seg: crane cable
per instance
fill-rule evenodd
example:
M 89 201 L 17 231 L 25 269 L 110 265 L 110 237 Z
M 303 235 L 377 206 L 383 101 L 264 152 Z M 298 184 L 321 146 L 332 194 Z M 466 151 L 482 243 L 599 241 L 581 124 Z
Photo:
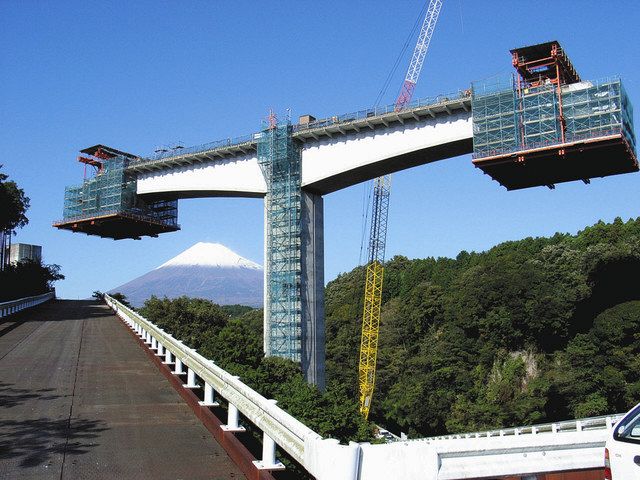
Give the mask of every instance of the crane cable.
M 429 3 L 425 3 L 416 20 L 399 54 L 394 63 L 392 68 L 387 76 L 382 88 L 381 89 L 376 98 L 375 106 L 378 106 L 386 94 L 406 52 L 410 45 L 412 45 L 412 40 L 421 24 L 421 20 L 424 18 L 425 12 Z
M 389 87 L 410 45 L 414 44 L 412 41 L 421 23 L 429 3 L 425 3 L 417 17 L 412 28 L 403 45 L 376 98 L 374 107 L 378 107 L 380 103 L 387 93 Z M 360 267 L 363 263 L 365 247 L 365 239 L 367 235 L 369 224 L 369 212 L 372 199 L 373 189 L 373 180 L 363 183 L 363 197 L 362 201 L 363 209 L 361 217 L 362 223 L 361 238 L 358 264 Z

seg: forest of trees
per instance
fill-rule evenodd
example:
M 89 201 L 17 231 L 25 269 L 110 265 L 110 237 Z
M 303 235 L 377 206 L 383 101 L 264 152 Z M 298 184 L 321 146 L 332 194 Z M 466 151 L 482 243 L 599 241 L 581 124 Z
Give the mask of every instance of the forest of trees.
M 0 272 L 0 302 L 42 294 L 51 291 L 54 287 L 54 282 L 65 278 L 60 272 L 60 266 L 56 265 L 45 265 L 41 261 L 29 260 L 22 260 L 18 262 L 4 267 Z
M 533 238 L 503 243 L 484 253 L 461 252 L 456 258 L 407 259 L 398 255 L 386 263 L 376 389 L 370 420 L 413 437 L 522 425 L 625 411 L 640 400 L 640 292 L 635 282 L 640 273 L 640 219 L 624 222 L 618 218 L 611 224 L 599 223 L 575 235 L 557 234 L 550 238 Z M 347 440 L 371 439 L 372 424 L 362 420 L 357 412 L 357 369 L 364 275 L 360 267 L 331 281 L 326 287 L 327 364 L 328 389 L 324 394 L 306 384 L 295 363 L 262 355 L 262 311 L 243 307 L 221 307 L 204 300 L 151 298 L 140 313 L 241 378 L 264 395 L 278 400 L 280 405 L 319 433 Z
M 376 390 L 371 418 L 385 426 L 419 436 L 472 431 L 621 412 L 640 401 L 640 292 L 635 281 L 640 275 L 640 219 L 624 222 L 618 218 L 611 224 L 598 223 L 574 236 L 565 234 L 503 243 L 484 253 L 460 253 L 455 260 L 446 258 L 413 260 L 398 256 L 391 259 L 386 266 Z M 328 378 L 355 390 L 363 273 L 359 268 L 328 283 L 326 294 Z
M 351 440 L 362 441 L 372 439 L 373 427 L 359 415 L 356 398 L 342 385 L 336 382 L 330 382 L 324 394 L 306 382 L 297 364 L 289 360 L 274 357 L 264 358 L 262 333 L 263 325 L 262 310 L 239 306 L 220 306 L 206 300 L 183 297 L 171 300 L 151 297 L 140 310 L 141 315 L 175 336 L 226 370 L 241 377 L 244 382 L 266 397 L 276 399 L 279 405 L 321 435 L 347 441 Z

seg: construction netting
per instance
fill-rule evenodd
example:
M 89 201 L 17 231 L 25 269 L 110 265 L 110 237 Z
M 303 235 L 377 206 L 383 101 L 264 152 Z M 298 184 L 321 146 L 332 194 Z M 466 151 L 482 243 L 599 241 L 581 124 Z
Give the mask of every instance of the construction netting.
M 85 180 L 81 185 L 69 186 L 65 188 L 63 217 L 65 221 L 87 219 L 109 215 L 122 214 L 145 221 L 149 221 L 169 226 L 177 227 L 177 201 L 165 201 L 147 202 L 136 195 L 136 180 L 135 176 L 126 172 L 129 159 L 123 156 L 117 156 L 103 161 L 103 169 L 93 177 Z
M 299 146 L 292 139 L 292 127 L 288 122 L 267 128 L 259 136 L 257 149 L 259 162 L 267 182 L 268 194 L 265 200 L 267 209 L 266 216 L 266 265 L 267 277 L 265 286 L 266 292 L 265 308 L 267 312 L 268 323 L 265 330 L 267 355 L 287 358 L 297 362 L 301 361 L 301 262 L 301 154 Z
M 523 90 L 519 96 L 513 76 L 482 82 L 477 82 L 472 85 L 473 134 L 474 158 L 481 158 L 555 145 L 562 143 L 562 128 L 560 122 L 560 102 L 556 87 L 551 84 Z M 581 82 L 563 86 L 561 92 L 561 98 L 565 128 L 565 143 L 622 134 L 632 148 L 635 152 L 635 139 L 633 131 L 633 109 L 619 78 L 593 82 Z

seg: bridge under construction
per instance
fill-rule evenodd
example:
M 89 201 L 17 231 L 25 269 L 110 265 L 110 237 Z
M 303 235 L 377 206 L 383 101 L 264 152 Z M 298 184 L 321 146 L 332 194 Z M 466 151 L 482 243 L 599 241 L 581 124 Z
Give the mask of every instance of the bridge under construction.
M 631 104 L 619 79 L 591 81 L 583 80 L 557 41 L 513 49 L 510 57 L 516 72 L 501 81 L 473 83 L 469 89 L 431 99 L 413 101 L 400 110 L 391 105 L 318 120 L 307 114 L 296 125 L 271 118 L 259 133 L 188 148 L 177 146 L 144 158 L 101 145 L 82 150 L 79 161 L 96 174 L 65 190 L 63 219 L 54 224 L 57 228 L 115 239 L 154 236 L 179 229 L 177 200 L 183 198 L 229 196 L 265 198 L 265 260 L 264 353 L 299 361 L 308 380 L 324 388 L 324 258 L 323 195 L 391 172 L 471 153 L 473 165 L 509 190 L 541 186 L 553 188 L 558 184 L 638 171 Z

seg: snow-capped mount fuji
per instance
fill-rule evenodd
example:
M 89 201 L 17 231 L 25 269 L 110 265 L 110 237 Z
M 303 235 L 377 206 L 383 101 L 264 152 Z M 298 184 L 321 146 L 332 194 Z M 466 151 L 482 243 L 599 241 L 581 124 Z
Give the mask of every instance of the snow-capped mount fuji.
M 172 267 L 175 266 L 194 266 L 224 268 L 245 268 L 262 271 L 262 266 L 256 263 L 242 257 L 224 245 L 217 243 L 211 243 L 199 242 L 170 260 L 156 268 Z
M 184 296 L 195 298 L 204 298 L 223 305 L 239 304 L 258 307 L 263 305 L 263 267 L 241 256 L 222 244 L 199 242 L 153 270 L 131 281 L 113 289 L 110 291 L 124 293 L 133 306 L 140 306 L 151 296 L 174 298 Z

